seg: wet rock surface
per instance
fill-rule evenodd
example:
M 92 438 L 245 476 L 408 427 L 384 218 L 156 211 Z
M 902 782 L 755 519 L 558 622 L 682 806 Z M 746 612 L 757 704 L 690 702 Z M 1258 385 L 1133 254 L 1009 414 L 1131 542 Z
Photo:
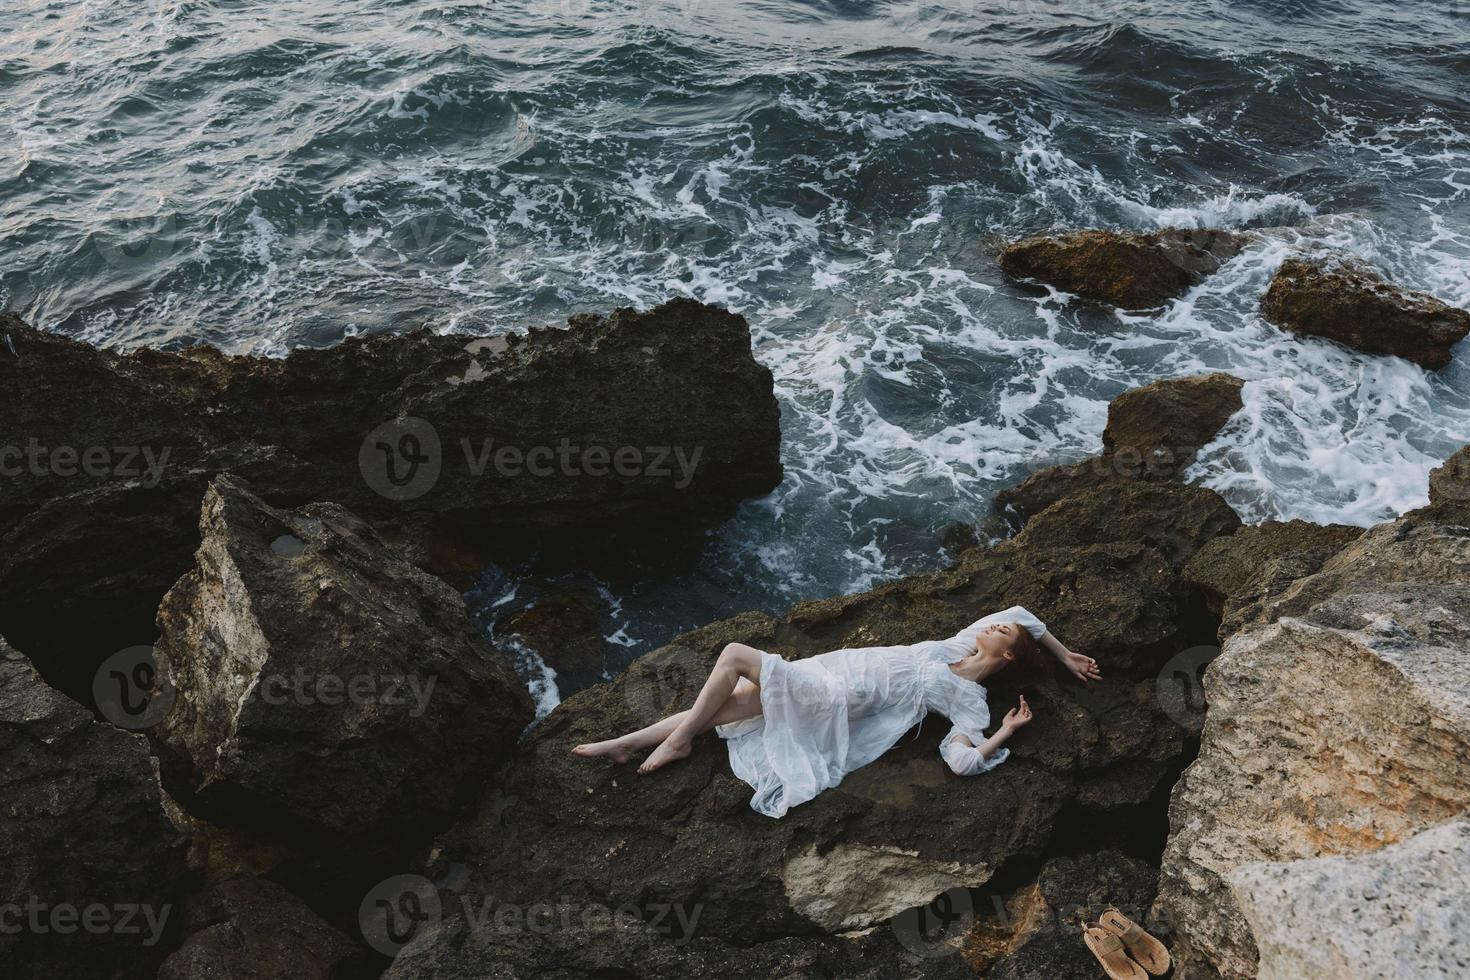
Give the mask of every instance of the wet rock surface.
M 1259 951 L 1251 923 L 1231 886 L 1232 875 L 1247 865 L 1374 852 L 1458 816 L 1470 803 L 1470 648 L 1470 527 L 1448 521 L 1434 506 L 1370 529 L 1328 558 L 1316 573 L 1295 580 L 1280 593 L 1255 603 L 1253 620 L 1231 636 L 1204 676 L 1208 708 L 1199 757 L 1177 783 L 1169 810 L 1172 836 L 1164 857 L 1156 914 L 1176 930 L 1175 952 L 1186 976 L 1251 977 L 1257 973 Z
M 1137 821 L 1187 761 L 1190 730 L 1162 709 L 1155 690 L 1159 667 L 1182 649 L 1212 639 L 1215 624 L 1179 579 L 1179 570 L 1202 543 L 1239 526 L 1235 514 L 1211 491 L 1169 483 L 1088 490 L 1040 514 L 1021 537 L 993 549 L 971 548 L 947 571 L 895 581 L 863 594 L 801 604 L 782 620 L 754 612 L 703 628 L 641 658 L 611 683 L 577 693 L 531 731 L 509 781 L 481 797 L 477 813 L 442 838 L 428 870 L 450 910 L 479 907 L 486 896 L 523 906 L 540 902 L 703 909 L 696 935 L 705 941 L 759 945 L 871 928 L 906 936 L 900 914 L 951 888 L 978 887 L 1038 864 L 1076 822 L 1108 827 Z M 703 736 L 691 757 L 649 778 L 631 767 L 572 757 L 571 746 L 634 729 L 689 704 L 721 647 L 736 640 L 792 658 L 840 648 L 950 635 L 979 616 L 1019 602 L 1037 614 L 1059 635 L 1106 664 L 1106 680 L 1090 688 L 1054 674 L 1000 679 L 990 690 L 995 718 L 1023 688 L 1041 720 L 1014 740 L 1012 758 L 992 773 L 969 779 L 953 776 L 936 755 L 946 724 L 937 718 L 842 784 L 776 822 L 749 810 L 750 789 L 731 775 L 722 741 Z M 411 962 L 435 961 L 436 976 L 469 975 L 479 959 L 457 940 L 447 945 L 419 944 Z M 814 950 L 832 941 L 812 938 Z
M 182 841 L 165 815 L 146 739 L 96 720 L 89 711 L 47 686 L 25 657 L 0 638 L 0 860 L 0 902 L 5 903 L 5 929 L 0 931 L 0 959 L 6 976 L 35 980 L 63 977 L 149 977 L 166 949 L 185 870 Z
M 1174 229 L 1141 234 L 1097 230 L 1033 237 L 1009 245 L 998 255 L 1001 268 L 1012 277 L 1039 281 L 1086 299 L 1130 310 L 1153 309 L 1186 292 L 1239 252 L 1249 238 L 1243 235 L 1214 229 Z
M 0 627 L 68 691 L 82 691 L 97 663 L 76 650 L 111 651 L 150 640 L 153 611 L 165 591 L 188 569 L 198 540 L 192 518 L 210 477 L 226 471 L 248 480 L 265 499 L 282 506 L 334 500 L 387 531 L 408 525 L 401 539 L 422 543 L 421 561 L 461 573 L 480 557 L 470 542 L 493 548 L 530 537 L 708 526 L 744 498 L 767 492 L 780 481 L 778 412 L 770 372 L 753 359 L 745 320 L 715 308 L 680 299 L 647 312 L 573 317 L 568 329 L 539 329 L 524 336 L 481 338 L 414 333 L 350 340 L 329 349 L 296 351 L 284 358 L 231 357 L 209 348 L 116 354 L 31 328 L 10 313 L 0 319 L 0 449 L 7 474 L 0 502 Z
M 1452 360 L 1454 346 L 1470 333 L 1470 312 L 1446 305 L 1431 296 L 1397 287 L 1383 280 L 1375 271 L 1346 263 L 1290 259 L 1282 265 L 1262 301 L 1261 310 L 1266 319 L 1292 332 L 1326 338 L 1368 354 L 1403 357 L 1433 371 L 1443 367 Z
M 158 612 L 160 689 L 172 686 L 172 703 L 151 734 L 160 751 L 168 784 L 190 809 L 281 835 L 363 854 L 392 849 L 398 841 L 422 837 L 504 761 L 532 714 L 528 696 L 503 654 L 490 646 L 470 621 L 459 593 L 398 556 L 363 522 L 335 504 L 315 504 L 289 511 L 268 506 L 233 476 L 212 481 L 203 504 L 196 567 L 170 590 Z
M 1125 392 L 1110 403 L 1102 453 L 1080 462 L 1053 466 L 1036 471 L 1019 484 L 999 491 L 992 502 L 992 514 L 981 527 L 989 537 L 1004 537 L 1025 526 L 1032 516 L 1065 497 L 1088 488 L 1139 481 L 1179 481 L 1202 448 L 1212 441 L 1242 405 L 1241 392 L 1244 382 L 1224 372 L 1162 381 Z

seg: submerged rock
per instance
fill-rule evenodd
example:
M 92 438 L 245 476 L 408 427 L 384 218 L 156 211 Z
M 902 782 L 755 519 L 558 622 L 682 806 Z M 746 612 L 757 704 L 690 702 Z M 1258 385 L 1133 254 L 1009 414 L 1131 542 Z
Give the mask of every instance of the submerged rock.
M 983 528 L 991 537 L 1005 537 L 1024 526 L 1032 516 L 1061 499 L 1086 488 L 1131 482 L 1180 480 L 1203 447 L 1212 442 L 1231 417 L 1242 408 L 1242 380 L 1223 372 L 1205 375 L 1163 380 L 1125 392 L 1110 403 L 1102 453 L 1080 462 L 1047 467 L 1034 472 L 1021 483 L 998 492 L 992 502 L 992 515 Z
M 1470 312 L 1446 305 L 1432 296 L 1396 287 L 1369 270 L 1341 263 L 1329 264 L 1293 258 L 1282 265 L 1262 301 L 1261 310 L 1266 319 L 1292 332 L 1323 337 L 1369 354 L 1403 357 L 1433 371 L 1450 363 L 1454 346 L 1470 332 Z
M 1260 953 L 1258 977 L 1262 980 L 1315 980 L 1326 977 L 1365 980 L 1391 975 L 1398 980 L 1433 980 L 1470 974 L 1470 938 L 1465 931 L 1470 914 L 1470 820 L 1458 819 L 1419 833 L 1405 841 L 1370 853 L 1279 863 L 1246 864 L 1230 874 L 1231 889 L 1251 927 Z
M 41 980 L 59 977 L 148 977 L 167 948 L 167 938 L 178 925 L 175 909 L 185 868 L 182 841 L 165 814 L 146 739 L 96 720 L 89 711 L 47 686 L 24 656 L 0 639 L 0 863 L 0 900 L 5 911 L 0 937 L 0 957 L 6 977 Z
M 286 976 L 298 980 L 335 980 L 353 975 L 368 975 L 363 951 L 350 939 L 323 921 L 292 893 L 269 881 L 251 877 L 233 877 L 215 883 L 190 901 L 185 910 L 188 938 L 160 967 L 157 980 L 199 980 L 203 978 L 227 978 L 231 980 L 277 980 Z
M 162 594 L 189 568 L 198 539 L 193 516 L 211 477 L 226 471 L 248 480 L 263 498 L 282 507 L 327 500 L 342 504 L 418 551 L 420 563 L 461 572 L 480 558 L 455 554 L 471 545 L 492 550 L 535 535 L 576 542 L 631 528 L 650 535 L 706 526 L 726 515 L 739 500 L 769 491 L 780 482 L 779 415 L 770 372 L 754 360 L 744 319 L 683 299 L 647 312 L 573 317 L 568 329 L 538 329 L 524 336 L 484 338 L 416 333 L 349 340 L 329 349 L 294 351 L 286 358 L 231 357 L 209 348 L 117 354 L 31 328 L 9 313 L 0 319 L 0 518 L 0 627 L 67 690 L 84 691 L 101 656 L 128 644 L 151 642 L 153 613 Z
M 1470 622 L 1470 530 L 1460 523 L 1439 523 L 1430 510 L 1371 528 L 1323 562 L 1318 572 L 1293 581 L 1281 593 L 1254 602 L 1253 622 L 1229 638 L 1203 678 L 1208 705 L 1200 753 L 1175 788 L 1170 808 L 1171 839 L 1165 852 L 1156 914 L 1174 927 L 1185 976 L 1212 971 L 1227 978 L 1255 977 L 1258 969 L 1258 938 L 1231 882 L 1237 870 L 1259 862 L 1287 862 L 1376 851 L 1459 815 L 1470 802 Z
M 196 566 L 170 590 L 158 612 L 160 676 L 176 690 L 171 708 L 153 731 L 171 789 L 201 814 L 360 854 L 390 851 L 403 839 L 421 838 L 509 756 L 518 733 L 533 718 L 529 699 L 505 657 L 488 645 L 469 619 L 461 597 L 445 583 L 405 562 L 364 523 L 335 504 L 312 504 L 292 512 L 267 506 L 234 477 L 218 477 L 205 493 Z
M 442 838 L 429 873 L 445 884 L 446 903 L 477 909 L 486 896 L 522 907 L 544 901 L 633 907 L 649 919 L 657 907 L 703 908 L 695 934 L 703 940 L 753 945 L 872 928 L 921 943 L 899 914 L 952 889 L 986 885 L 999 872 L 1034 863 L 1056 846 L 1069 823 L 1128 822 L 1175 777 L 1188 752 L 1190 729 L 1169 716 L 1155 696 L 1157 672 L 1173 655 L 1213 638 L 1214 626 L 1178 579 L 1178 569 L 1203 542 L 1239 524 L 1218 494 L 1198 488 L 1161 484 L 1092 489 L 1039 515 L 1024 536 L 993 549 L 970 548 L 948 571 L 894 581 L 866 593 L 797 605 L 784 620 L 753 612 L 697 630 L 639 659 L 613 682 L 576 693 L 533 729 L 507 783 L 483 795 L 476 814 Z M 731 774 L 724 745 L 714 735 L 700 738 L 691 756 L 652 777 L 639 777 L 632 767 L 575 758 L 571 746 L 633 729 L 688 706 L 721 647 L 737 640 L 793 658 L 849 646 L 897 643 L 950 635 L 982 614 L 1016 603 L 1025 604 L 1074 647 L 1102 661 L 1106 680 L 1090 688 L 1050 674 L 999 679 L 990 690 L 996 718 L 1023 686 L 1039 720 L 1014 740 L 1012 758 L 992 773 L 969 779 L 953 776 L 936 754 L 947 724 L 935 717 L 870 766 L 777 822 L 749 810 L 750 789 Z M 495 953 L 444 940 L 416 947 L 411 963 L 435 962 L 434 971 L 405 967 L 393 976 L 466 976 Z M 543 942 L 568 958 L 575 939 L 554 931 Z M 955 951 L 923 941 L 927 954 L 959 960 Z
M 1067 293 L 1130 310 L 1153 309 L 1184 293 L 1241 251 L 1248 237 L 1223 230 L 1173 228 L 1142 234 L 1097 230 L 1087 230 L 1061 235 L 1032 237 L 1009 245 L 998 255 L 1002 270 L 1015 278 L 1039 280 Z

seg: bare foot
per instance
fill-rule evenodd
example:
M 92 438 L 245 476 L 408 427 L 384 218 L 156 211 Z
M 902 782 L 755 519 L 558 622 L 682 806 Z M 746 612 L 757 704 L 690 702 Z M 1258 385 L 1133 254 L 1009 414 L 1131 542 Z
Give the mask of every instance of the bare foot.
M 637 771 L 641 774 L 648 774 L 670 763 L 688 756 L 691 751 L 691 744 L 687 741 L 678 741 L 671 735 L 663 741 L 643 763 Z
M 586 758 L 606 757 L 618 764 L 626 764 L 630 759 L 627 751 L 623 746 L 621 738 L 615 739 L 579 745 L 571 750 L 572 754 Z

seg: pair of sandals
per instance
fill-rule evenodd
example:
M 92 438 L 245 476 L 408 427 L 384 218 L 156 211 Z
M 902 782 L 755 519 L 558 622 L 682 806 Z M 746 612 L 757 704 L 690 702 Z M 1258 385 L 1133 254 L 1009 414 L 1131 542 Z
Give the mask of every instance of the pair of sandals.
M 1083 925 L 1083 940 L 1111 980 L 1147 980 L 1149 975 L 1161 976 L 1170 970 L 1171 959 L 1167 949 L 1154 937 L 1111 906 L 1100 916 L 1098 922 Z

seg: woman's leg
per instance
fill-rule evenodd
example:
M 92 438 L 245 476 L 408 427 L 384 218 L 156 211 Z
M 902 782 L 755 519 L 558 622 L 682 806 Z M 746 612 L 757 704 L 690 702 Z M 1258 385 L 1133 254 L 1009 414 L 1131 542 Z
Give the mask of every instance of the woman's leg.
M 585 757 L 606 756 L 621 764 L 627 761 L 629 753 L 661 744 L 692 714 L 692 709 L 667 717 L 647 727 L 610 740 L 580 745 L 571 750 L 574 754 Z M 760 688 L 753 679 L 741 677 L 713 718 L 704 723 L 696 734 L 720 725 L 747 719 L 761 714 Z M 756 653 L 756 677 L 758 678 L 759 652 L 743 646 L 731 644 Z
M 742 678 L 758 686 L 761 666 L 761 652 L 743 644 L 731 643 L 722 650 L 693 707 L 680 718 L 673 728 L 639 769 L 640 773 L 647 774 L 689 754 L 693 738 L 714 724 L 717 715 L 731 698 Z

